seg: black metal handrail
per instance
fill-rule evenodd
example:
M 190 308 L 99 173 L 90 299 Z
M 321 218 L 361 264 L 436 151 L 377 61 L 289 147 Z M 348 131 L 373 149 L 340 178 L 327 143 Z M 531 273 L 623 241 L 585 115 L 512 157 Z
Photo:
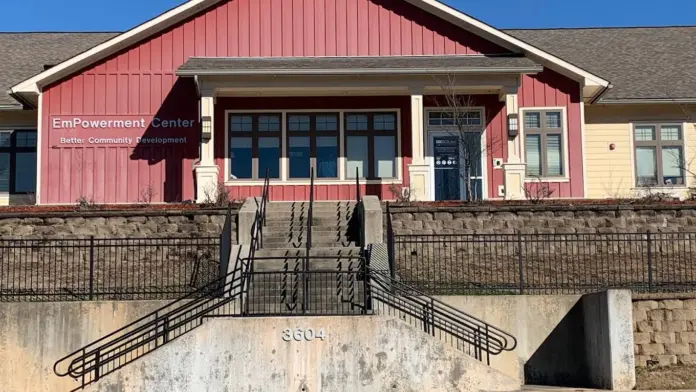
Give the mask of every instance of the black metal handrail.
M 358 226 L 360 245 L 360 253 L 363 257 L 365 254 L 365 231 L 364 212 L 364 208 L 360 186 L 359 178 L 359 170 L 356 166 L 356 208 L 358 215 Z
M 306 225 L 307 237 L 305 251 L 305 256 L 303 260 L 302 273 L 303 288 L 306 293 L 309 289 L 309 276 L 308 274 L 310 266 L 310 256 L 312 244 L 313 209 L 314 201 L 314 168 L 310 168 L 310 177 L 309 202 L 307 218 L 307 227 Z M 308 296 L 304 296 L 303 304 L 303 308 L 308 308 Z
M 369 280 L 365 280 L 370 289 L 368 303 L 373 302 L 372 306 L 378 310 L 374 313 L 385 313 L 389 314 L 395 311 L 411 316 L 417 325 L 422 326 L 425 332 L 435 337 L 439 334 L 440 339 L 453 345 L 459 349 L 490 365 L 490 356 L 500 354 L 504 351 L 513 351 L 517 345 L 517 341 L 514 336 L 477 318 L 425 294 L 410 286 L 404 284 L 378 271 L 373 271 L 368 268 Z M 399 319 L 406 320 L 405 316 Z
M 391 212 L 390 209 L 390 204 L 391 203 L 387 202 L 386 209 L 387 231 L 387 243 L 388 263 L 390 272 L 390 276 L 392 279 L 396 279 L 395 247 L 394 234 Z
M 81 381 L 81 385 L 77 390 L 97 381 L 105 375 L 113 372 L 201 325 L 204 319 L 208 317 L 235 316 L 241 312 L 235 301 L 242 296 L 244 283 L 244 274 L 234 271 L 171 303 L 59 359 L 54 365 L 54 373 L 61 377 L 68 376 Z M 245 264 L 242 272 L 248 272 L 249 263 Z

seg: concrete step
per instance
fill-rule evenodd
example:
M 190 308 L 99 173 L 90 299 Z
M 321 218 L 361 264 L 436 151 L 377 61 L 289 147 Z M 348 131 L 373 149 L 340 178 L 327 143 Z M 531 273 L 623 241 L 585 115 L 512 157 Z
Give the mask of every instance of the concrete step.
M 302 226 L 282 227 L 277 226 L 264 228 L 263 233 L 265 237 L 275 237 L 284 236 L 288 237 L 293 236 L 306 235 L 307 231 L 307 227 L 303 224 Z M 348 227 L 315 226 L 314 226 L 312 226 L 312 236 L 329 236 L 352 235 L 358 235 L 358 232 L 356 228 Z
M 334 241 L 338 242 L 355 240 L 355 235 L 347 231 L 330 230 L 322 231 L 316 231 L 312 230 L 312 240 L 319 242 Z M 282 241 L 293 242 L 306 240 L 308 236 L 307 232 L 303 231 L 302 232 L 292 231 L 283 233 L 279 231 L 277 232 L 268 232 L 264 231 L 263 240 L 273 242 Z
M 294 230 L 306 231 L 307 227 L 307 221 L 298 222 L 300 221 L 271 221 L 266 223 L 263 231 L 272 230 L 285 230 L 289 231 Z M 314 220 L 312 227 L 313 232 L 317 231 L 336 230 L 342 230 L 357 229 L 356 225 L 351 222 L 339 221 L 334 220 L 333 223 L 322 222 L 318 225 Z
M 306 246 L 306 238 L 301 240 L 293 241 L 280 240 L 282 241 L 263 241 L 263 249 L 298 249 Z M 318 241 L 313 238 L 312 243 L 312 248 L 325 248 L 348 247 L 358 247 L 357 241 L 352 241 L 348 240 L 344 241 L 338 241 L 330 240 Z
M 314 248 L 310 250 L 310 256 L 332 257 L 335 256 L 359 256 L 360 252 L 360 247 L 331 247 L 329 248 Z M 306 252 L 305 248 L 293 249 L 264 249 L 256 250 L 255 255 L 256 258 L 262 257 L 271 258 L 279 258 L 304 256 Z
M 266 227 L 271 226 L 297 226 L 306 225 L 308 220 L 306 217 L 275 216 L 269 215 L 266 220 Z M 314 216 L 312 220 L 312 226 L 348 226 L 351 222 L 351 218 L 339 217 L 326 217 Z
M 358 258 L 352 259 L 333 258 L 327 257 L 326 259 L 309 259 L 309 271 L 325 271 L 330 272 L 349 271 L 356 272 L 360 270 L 360 262 Z M 298 272 L 302 271 L 304 264 L 304 257 L 286 257 L 284 258 L 262 260 L 256 260 L 254 264 L 254 272 L 269 271 L 287 272 L 285 271 Z

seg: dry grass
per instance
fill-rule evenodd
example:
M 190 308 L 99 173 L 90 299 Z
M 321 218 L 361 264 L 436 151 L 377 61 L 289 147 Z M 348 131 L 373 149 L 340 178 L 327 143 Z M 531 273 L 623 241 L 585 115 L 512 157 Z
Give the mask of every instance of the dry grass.
M 637 390 L 696 390 L 696 366 L 674 366 L 662 368 L 637 368 L 636 371 Z

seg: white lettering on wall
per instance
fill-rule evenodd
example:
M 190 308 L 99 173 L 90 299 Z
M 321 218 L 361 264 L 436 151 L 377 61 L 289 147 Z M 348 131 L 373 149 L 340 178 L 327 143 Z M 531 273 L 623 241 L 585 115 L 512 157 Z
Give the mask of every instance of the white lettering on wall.
M 53 129 L 74 129 L 78 128 L 85 129 L 145 129 L 149 126 L 144 118 L 136 120 L 116 120 L 84 119 L 79 117 L 75 117 L 71 119 L 65 119 L 58 117 L 53 117 L 51 124 Z M 197 121 L 178 118 L 176 119 L 162 119 L 155 116 L 150 124 L 154 128 L 194 128 Z

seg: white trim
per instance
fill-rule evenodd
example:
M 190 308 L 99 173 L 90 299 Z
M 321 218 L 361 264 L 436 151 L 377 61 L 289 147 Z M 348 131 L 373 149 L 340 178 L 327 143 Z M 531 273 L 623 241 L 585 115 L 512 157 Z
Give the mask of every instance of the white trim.
M 437 0 L 405 0 L 421 9 L 430 8 L 435 10 L 454 19 L 453 22 L 463 22 L 466 26 L 458 26 L 467 30 L 470 30 L 466 27 L 472 27 L 490 35 L 505 43 L 507 43 L 524 51 L 554 64 L 586 79 L 585 85 L 598 85 L 604 87 L 610 87 L 609 81 L 582 69 L 534 46 L 530 45 L 479 20 L 465 14 Z M 430 12 L 439 16 L 436 12 Z
M 681 131 L 684 165 L 688 164 L 688 145 L 686 137 L 687 128 L 690 123 L 680 120 L 673 121 L 665 120 L 656 120 L 652 121 L 648 120 L 636 120 L 628 122 L 629 130 L 630 154 L 631 160 L 630 164 L 631 168 L 631 180 L 630 178 L 631 190 L 634 192 L 641 191 L 645 191 L 646 187 L 641 187 L 636 184 L 635 136 L 634 133 L 636 125 L 677 125 L 681 127 Z M 686 169 L 684 172 L 684 185 L 664 186 L 660 186 L 650 187 L 650 189 L 657 191 L 680 189 L 686 189 L 690 187 L 692 180 Z M 657 128 L 656 130 L 656 139 L 657 137 Z
M 431 142 L 431 134 L 440 133 L 452 135 L 452 132 L 460 132 L 455 128 L 444 126 L 429 126 L 429 114 L 433 112 L 445 112 L 452 110 L 450 108 L 442 107 L 424 107 L 423 113 L 424 131 L 424 143 L 425 163 L 429 166 L 430 188 L 431 199 L 435 200 L 435 185 L 434 162 L 432 158 L 433 152 Z M 488 183 L 489 179 L 488 172 L 488 152 L 487 137 L 488 135 L 486 123 L 486 111 L 484 106 L 475 106 L 471 107 L 461 108 L 461 110 L 481 111 L 481 145 L 482 151 L 481 155 L 482 175 L 482 193 L 481 197 L 484 201 L 489 198 L 488 189 Z M 463 181 L 460 181 L 460 196 L 464 198 Z
M 42 169 L 41 171 L 42 155 L 42 128 L 43 118 L 42 114 L 43 100 L 43 93 L 39 93 L 38 101 L 37 120 L 37 163 L 37 170 L 35 196 L 35 204 L 40 206 L 41 195 L 41 177 Z
M 520 107 L 519 110 L 520 115 L 519 118 L 521 161 L 526 164 L 525 137 L 525 112 L 544 111 L 561 111 L 563 126 L 562 132 L 563 138 L 564 171 L 563 176 L 555 177 L 532 178 L 526 177 L 525 179 L 525 183 L 543 182 L 554 183 L 565 183 L 570 182 L 569 149 L 569 132 L 568 125 L 567 107 L 561 106 L 550 107 Z
M 585 105 L 584 100 L 580 99 L 580 106 L 581 134 L 581 152 L 582 156 L 583 186 L 583 193 L 582 197 L 587 197 L 588 193 L 587 170 L 586 143 Z M 580 94 L 582 94 L 583 86 L 582 88 L 582 84 L 579 88 L 580 90 Z
M 225 148 L 223 161 L 224 165 L 224 185 L 229 186 L 256 186 L 263 183 L 263 180 L 230 180 L 229 138 L 229 122 L 230 114 L 238 113 L 239 114 L 268 113 L 281 114 L 282 127 L 280 179 L 270 179 L 270 185 L 310 185 L 309 180 L 293 180 L 288 178 L 289 164 L 287 154 L 287 113 L 337 113 L 339 117 L 339 140 L 338 179 L 325 179 L 315 178 L 315 185 L 338 185 L 355 184 L 355 178 L 349 179 L 346 172 L 345 140 L 344 119 L 345 113 L 363 113 L 368 112 L 372 113 L 387 112 L 396 113 L 396 129 L 397 137 L 396 162 L 396 177 L 382 180 L 370 180 L 360 179 L 360 184 L 403 184 L 403 162 L 401 140 L 402 129 L 401 122 L 401 108 L 379 108 L 345 109 L 337 108 L 335 109 L 265 109 L 243 110 L 225 110 L 225 119 L 224 142 Z
M 77 71 L 130 46 L 175 24 L 188 17 L 215 5 L 221 0 L 190 0 L 132 29 L 63 62 L 20 83 L 15 85 L 10 89 L 10 93 L 31 93 L 38 94 L 44 85 L 48 84 Z M 511 36 L 436 0 L 405 0 L 410 3 L 436 16 L 459 25 L 459 27 L 476 34 L 476 30 L 483 32 L 482 38 L 486 39 L 486 35 L 508 47 L 518 48 L 532 55 L 536 56 L 585 79 L 585 85 L 598 85 L 604 87 L 609 87 L 610 83 L 596 75 L 590 73 L 561 59 Z

